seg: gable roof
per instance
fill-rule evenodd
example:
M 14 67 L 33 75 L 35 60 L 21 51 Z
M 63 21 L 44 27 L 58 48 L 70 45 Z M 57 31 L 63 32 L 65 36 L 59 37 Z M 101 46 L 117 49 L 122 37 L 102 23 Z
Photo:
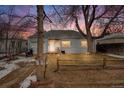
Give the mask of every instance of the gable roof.
M 44 37 L 48 39 L 84 39 L 84 38 L 79 32 L 72 30 L 51 30 L 49 31 L 44 33 Z M 37 37 L 37 33 L 32 36 L 28 38 L 36 38 Z

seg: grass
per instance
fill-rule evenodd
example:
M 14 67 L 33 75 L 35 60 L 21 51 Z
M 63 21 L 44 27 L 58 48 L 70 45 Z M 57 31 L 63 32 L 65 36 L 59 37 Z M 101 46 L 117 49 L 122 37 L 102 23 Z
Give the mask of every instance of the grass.
M 98 63 L 103 62 L 103 58 L 107 59 L 105 60 L 111 60 L 106 62 L 108 63 L 106 64 L 111 65 L 118 65 L 120 66 L 124 65 L 122 61 L 120 62 L 118 61 L 119 59 L 111 57 L 106 56 L 101 54 L 94 54 L 90 55 L 82 54 L 71 54 L 59 55 L 59 56 L 56 54 L 49 54 L 48 56 L 47 63 L 48 61 L 47 74 L 47 79 L 53 80 L 54 86 L 51 87 L 121 87 L 119 86 L 123 87 L 124 85 L 124 66 L 123 67 L 123 69 L 118 68 L 118 69 L 113 68 L 111 69 L 106 69 L 108 68 L 102 69 L 80 69 L 76 70 L 76 66 L 72 68 L 68 67 L 63 68 L 63 69 L 58 72 L 54 72 L 54 71 L 56 68 L 56 62 L 58 58 L 62 60 L 68 60 L 77 59 L 82 61 L 78 62 L 69 62 L 63 61 L 62 64 L 83 64 L 87 63 L 89 64 L 94 63 Z M 112 60 L 116 60 L 117 61 L 112 61 Z M 44 87 L 48 87 L 50 86 L 46 86 Z
M 96 70 L 85 70 L 81 71 L 62 71 L 58 73 L 54 74 L 54 76 L 53 77 L 56 83 L 56 87 L 91 87 L 91 84 L 93 88 L 93 84 L 98 86 L 98 85 L 102 84 L 100 85 L 107 84 L 105 85 L 111 84 L 112 87 L 114 83 L 116 84 L 120 84 L 119 80 L 120 81 L 122 82 L 120 83 L 124 83 L 124 79 L 123 81 L 124 75 L 123 76 L 124 72 L 124 69 L 123 71 L 121 70 L 98 70 L 100 71 Z M 67 85 L 71 84 L 70 85 L 70 86 Z M 86 85 L 88 86 L 85 86 Z
M 47 62 L 51 65 L 55 66 L 56 64 L 57 59 L 62 60 L 64 60 L 60 62 L 62 63 L 60 64 L 86 64 L 84 63 L 88 64 L 92 64 L 95 63 L 93 64 L 99 63 L 97 64 L 101 63 L 102 64 L 104 59 L 106 59 L 106 63 L 109 64 L 119 64 L 117 63 L 122 64 L 124 63 L 122 62 L 123 60 L 121 61 L 120 62 L 118 58 L 115 58 L 107 56 L 100 54 L 89 54 L 91 55 L 83 54 L 65 54 L 61 55 L 55 54 L 50 54 L 49 53 Z M 79 61 L 64 61 L 65 60 L 81 60 Z

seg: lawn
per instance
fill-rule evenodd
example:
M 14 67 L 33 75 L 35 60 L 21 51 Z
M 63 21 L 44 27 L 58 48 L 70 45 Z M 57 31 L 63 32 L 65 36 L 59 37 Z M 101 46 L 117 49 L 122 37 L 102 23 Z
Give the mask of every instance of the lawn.
M 59 55 L 59 56 L 56 54 L 49 54 L 47 60 L 48 64 L 47 71 L 47 80 L 51 80 L 52 82 L 52 87 L 124 87 L 124 64 L 122 60 L 120 61 L 119 61 L 120 59 L 115 58 L 107 56 L 100 54 L 86 55 L 88 54 L 69 54 Z M 67 66 L 62 69 L 61 68 L 58 72 L 54 72 L 55 68 L 56 70 L 56 65 L 57 59 L 65 60 L 76 59 L 81 60 L 78 64 L 85 64 L 100 63 L 100 61 L 102 65 L 103 59 L 104 58 L 110 61 L 106 61 L 108 67 L 103 69 L 104 68 L 98 69 L 77 69 L 77 67 L 76 66 L 72 67 Z M 76 62 L 63 61 L 62 64 L 76 64 L 78 63 Z M 48 86 L 41 86 L 43 87 L 51 87 L 47 82 Z M 112 67 L 109 67 L 109 65 L 111 66 L 112 64 Z M 116 66 L 117 66 L 117 68 L 113 67 Z M 121 65 L 121 69 L 120 67 Z
M 99 64 L 103 65 L 103 61 L 107 62 L 106 63 L 106 65 L 117 65 L 115 66 L 120 65 L 118 66 L 122 65 L 123 67 L 124 63 L 123 61 L 124 59 L 120 59 L 108 56 L 101 54 L 89 54 L 91 55 L 85 54 L 65 54 L 61 55 L 55 54 L 48 54 L 47 57 L 47 61 L 49 65 L 50 70 L 52 68 L 53 70 L 53 68 L 55 69 L 57 64 L 57 60 L 61 60 L 59 63 L 63 65 L 68 65 L 66 64 L 72 65 L 72 64 L 76 65 L 79 64 L 77 65 L 88 64 Z M 71 60 L 75 60 L 73 61 L 71 61 Z M 70 60 L 69 62 L 68 60 L 69 60 Z M 77 60 L 79 61 L 76 61 Z
M 32 82 L 32 86 L 30 87 L 53 87 L 51 88 L 58 87 L 56 88 L 60 87 L 64 88 L 69 87 L 92 87 L 124 87 L 124 60 L 111 57 L 100 54 L 77 54 L 65 54 L 61 55 L 55 54 L 47 54 L 47 63 L 48 63 L 46 71 L 46 79 L 38 83 L 39 82 L 35 82 L 29 81 Z M 20 87 L 20 83 L 26 79 L 28 75 L 30 75 L 32 72 L 34 76 L 38 71 L 38 73 L 43 75 L 43 66 L 38 65 L 40 66 L 34 64 L 35 60 L 29 57 L 24 59 L 24 57 L 12 62 L 14 63 L 20 67 L 20 68 L 10 73 L 0 80 L 0 87 Z M 59 70 L 56 73 L 55 71 L 57 67 L 57 60 L 64 60 L 60 62 L 61 65 Z M 106 64 L 105 68 L 102 67 L 103 63 L 103 58 L 106 63 Z M 77 61 L 67 61 L 69 60 L 79 60 Z M 91 64 L 95 65 L 96 66 L 91 66 Z M 86 65 L 87 63 L 87 67 Z

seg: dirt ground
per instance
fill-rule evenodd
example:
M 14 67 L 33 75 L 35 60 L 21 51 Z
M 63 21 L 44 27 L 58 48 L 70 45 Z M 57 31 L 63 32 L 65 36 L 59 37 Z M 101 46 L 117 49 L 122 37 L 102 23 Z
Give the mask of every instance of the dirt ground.
M 124 87 L 124 70 L 84 70 L 82 71 L 61 71 L 53 74 L 53 76 L 51 76 L 54 81 L 55 85 L 55 87 L 80 87 L 78 88 L 83 87 Z
M 106 56 L 105 56 L 101 54 L 88 55 L 84 54 L 68 54 L 62 55 L 52 54 L 48 54 L 47 57 L 47 64 L 46 75 L 46 79 L 41 81 L 40 83 L 34 86 L 30 86 L 33 87 L 38 88 L 49 88 L 47 87 L 54 88 L 73 88 L 94 87 L 124 87 L 124 61 L 119 59 Z M 21 68 L 14 71 L 9 74 L 0 80 L 0 87 L 20 87 L 20 82 L 22 82 L 26 77 L 32 73 L 36 67 L 37 66 L 32 63 L 25 64 L 21 63 L 17 65 L 20 65 L 21 67 Z M 103 68 L 98 66 L 92 67 L 89 66 L 88 68 L 84 66 L 79 66 L 79 65 L 86 64 L 103 64 L 103 59 L 107 60 L 106 61 L 106 66 L 103 70 Z M 60 66 L 60 68 L 58 72 L 55 72 L 55 71 L 57 67 L 56 62 L 57 64 L 57 59 L 64 60 L 82 60 L 77 62 L 76 61 L 72 62 L 73 61 L 61 61 L 60 65 L 69 65 L 67 66 Z M 69 66 L 71 63 L 71 65 L 73 64 L 75 66 Z M 78 65 L 76 65 L 77 63 Z

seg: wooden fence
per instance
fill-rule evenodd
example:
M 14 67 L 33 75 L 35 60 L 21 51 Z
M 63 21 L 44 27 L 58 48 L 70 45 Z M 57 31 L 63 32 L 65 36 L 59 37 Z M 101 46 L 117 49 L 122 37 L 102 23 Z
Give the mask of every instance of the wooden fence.
M 88 69 L 93 68 L 97 68 L 104 69 L 109 68 L 113 68 L 117 66 L 119 67 L 117 68 L 123 68 L 124 70 L 124 59 L 115 59 L 117 60 L 113 59 L 109 59 L 103 58 L 101 59 L 94 59 L 99 62 L 94 63 L 90 62 L 92 63 L 87 63 L 85 62 L 84 64 L 84 60 L 85 61 L 90 59 L 81 60 L 69 59 L 63 60 L 65 59 L 57 59 L 56 67 L 57 65 L 55 72 L 59 71 L 60 70 L 60 66 L 63 67 L 63 66 L 66 67 L 74 67 L 72 66 L 77 67 L 79 66 L 83 68 L 86 67 L 90 68 Z M 68 64 L 60 64 L 63 62 L 70 62 L 68 61 L 73 62 L 78 62 L 76 63 L 81 62 L 83 63 L 81 64 L 70 64 L 72 63 Z M 95 60 L 91 60 L 89 61 L 93 61 Z

